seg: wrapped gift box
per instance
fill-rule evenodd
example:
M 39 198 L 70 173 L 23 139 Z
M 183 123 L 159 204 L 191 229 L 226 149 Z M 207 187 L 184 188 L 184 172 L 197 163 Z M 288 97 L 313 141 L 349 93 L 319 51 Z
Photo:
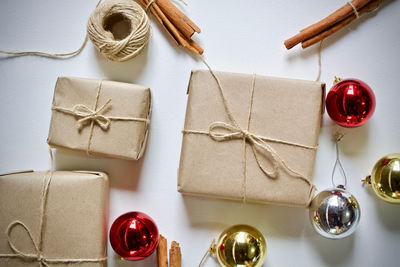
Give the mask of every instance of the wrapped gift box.
M 140 159 L 145 149 L 149 128 L 151 109 L 151 100 L 150 89 L 143 86 L 103 80 L 86 79 L 82 78 L 60 77 L 57 81 L 54 94 L 51 120 L 49 134 L 47 141 L 51 147 L 62 148 L 84 151 L 89 154 L 133 160 Z
M 189 195 L 222 198 L 243 201 L 280 204 L 294 206 L 308 206 L 315 190 L 311 180 L 313 172 L 319 133 L 324 105 L 325 85 L 319 82 L 220 72 L 215 72 L 216 79 L 212 76 L 210 71 L 198 70 L 192 72 L 188 89 L 188 99 L 178 179 L 178 192 Z M 220 81 L 222 91 L 219 89 L 216 78 Z
M 98 172 L 38 172 L 28 171 L 17 173 L 0 175 L 0 266 L 61 266 L 70 266 L 77 265 L 72 263 L 82 262 L 80 266 L 106 266 L 108 202 L 108 179 L 106 174 Z M 12 244 L 22 255 L 11 249 Z M 43 227 L 40 231 L 40 225 L 41 219 Z

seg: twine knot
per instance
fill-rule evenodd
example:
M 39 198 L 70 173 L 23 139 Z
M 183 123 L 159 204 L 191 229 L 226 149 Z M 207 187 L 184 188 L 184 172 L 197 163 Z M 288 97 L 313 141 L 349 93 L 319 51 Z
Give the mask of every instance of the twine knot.
M 42 254 L 38 254 L 37 259 L 37 261 L 43 263 L 44 259 L 43 255 Z
M 247 130 L 234 125 L 223 122 L 217 122 L 210 123 L 209 132 L 209 136 L 214 140 L 219 142 L 226 141 L 234 139 L 243 139 L 251 145 L 252 149 L 258 165 L 263 172 L 268 176 L 272 178 L 276 178 L 278 174 L 278 170 L 280 159 L 276 151 L 259 136 L 252 133 Z M 261 157 L 266 158 L 272 165 L 272 171 L 262 164 Z
M 80 119 L 78 120 L 76 125 L 78 129 L 82 129 L 87 123 L 92 121 L 96 123 L 104 130 L 108 130 L 111 120 L 106 116 L 101 114 L 109 105 L 111 101 L 111 99 L 109 99 L 105 104 L 98 109 L 94 110 L 85 105 L 81 104 L 78 104 L 73 107 L 72 111 L 75 116 L 80 117 Z

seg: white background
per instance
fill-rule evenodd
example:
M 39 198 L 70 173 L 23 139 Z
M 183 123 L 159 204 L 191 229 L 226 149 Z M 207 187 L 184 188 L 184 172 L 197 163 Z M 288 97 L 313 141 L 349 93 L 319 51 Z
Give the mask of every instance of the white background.
M 1 129 L 0 172 L 28 169 L 47 170 L 50 164 L 46 141 L 51 113 L 51 103 L 55 83 L 58 75 L 108 79 L 146 85 L 151 88 L 154 104 L 149 142 L 143 159 L 137 162 L 109 159 L 88 158 L 85 154 L 59 151 L 55 153 L 56 168 L 60 170 L 81 169 L 103 170 L 110 174 L 111 186 L 109 220 L 111 224 L 116 217 L 127 211 L 136 210 L 149 214 L 157 223 L 160 231 L 169 241 L 176 240 L 181 243 L 183 254 L 183 266 L 196 266 L 213 238 L 229 225 L 243 223 L 255 226 L 265 235 L 269 247 L 265 266 L 399 266 L 398 245 L 400 241 L 400 207 L 380 201 L 371 190 L 363 187 L 360 180 L 369 174 L 376 161 L 387 153 L 400 152 L 399 80 L 400 1 L 385 1 L 378 13 L 365 16 L 325 41 L 322 53 L 322 79 L 330 89 L 334 76 L 360 78 L 374 89 L 377 101 L 376 111 L 370 121 L 360 128 L 343 130 L 347 133 L 341 145 L 342 160 L 349 179 L 348 189 L 357 197 L 362 209 L 360 225 L 354 235 L 339 241 L 328 240 L 316 235 L 310 225 L 307 211 L 303 209 L 251 204 L 244 205 L 238 202 L 183 197 L 175 190 L 187 96 L 186 90 L 191 69 L 204 68 L 201 62 L 173 44 L 152 17 L 152 37 L 148 46 L 139 57 L 124 63 L 109 62 L 89 43 L 80 55 L 64 61 L 37 57 L 0 58 L 0 121 Z M 317 45 L 304 51 L 299 46 L 287 52 L 282 41 L 343 5 L 345 1 L 323 1 L 204 0 L 188 2 L 188 6 L 181 9 L 202 28 L 202 33 L 196 38 L 205 49 L 205 57 L 214 69 L 218 70 L 314 80 L 317 73 Z M 58 0 L 2 0 L 0 4 L 0 49 L 19 50 L 27 49 L 54 52 L 68 52 L 79 47 L 85 35 L 86 20 L 98 1 Z M 330 187 L 330 174 L 336 157 L 331 135 L 337 128 L 325 112 L 314 174 L 314 182 L 320 190 Z M 117 260 L 113 251 L 109 245 L 109 266 L 156 266 L 156 255 L 140 262 L 123 262 Z M 208 258 L 204 266 L 219 266 L 213 258 Z

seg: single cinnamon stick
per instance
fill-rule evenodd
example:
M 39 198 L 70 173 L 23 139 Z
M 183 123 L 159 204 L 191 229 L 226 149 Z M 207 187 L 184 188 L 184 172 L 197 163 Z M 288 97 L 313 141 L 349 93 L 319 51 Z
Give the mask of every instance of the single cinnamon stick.
M 169 251 L 170 261 L 170 267 L 181 267 L 181 250 L 178 243 L 175 241 L 174 240 L 171 244 L 171 247 Z
M 166 238 L 161 235 L 160 234 L 159 238 L 157 250 L 157 259 L 158 267 L 168 267 L 168 261 L 167 250 L 168 250 L 167 246 L 167 242 Z
M 294 36 L 286 40 L 284 43 L 287 49 L 290 49 L 299 43 L 311 38 L 316 35 L 339 22 L 355 13 L 353 9 L 349 4 L 345 4 L 345 5 L 334 12 L 327 17 L 312 25 L 306 28 L 302 31 Z M 351 2 L 356 9 L 359 10 L 373 0 L 354 0 Z
M 329 36 L 338 31 L 356 19 L 358 17 L 354 14 L 345 19 L 324 31 L 313 37 L 303 42 L 302 43 L 302 48 L 306 48 L 314 44 L 319 42 L 325 38 Z M 374 0 L 359 10 L 358 11 L 359 16 L 372 11 L 378 7 L 383 1 L 384 0 Z

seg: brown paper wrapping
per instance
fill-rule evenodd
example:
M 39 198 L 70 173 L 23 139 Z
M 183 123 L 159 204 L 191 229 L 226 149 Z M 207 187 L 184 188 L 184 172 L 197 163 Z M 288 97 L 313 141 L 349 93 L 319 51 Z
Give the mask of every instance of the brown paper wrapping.
M 53 175 L 49 188 L 44 222 L 42 242 L 42 254 L 45 259 L 97 259 L 106 257 L 107 239 L 108 197 L 108 179 L 106 174 L 98 172 L 76 172 L 56 171 Z M 36 244 L 39 244 L 41 197 L 45 172 L 34 172 L 30 171 L 5 175 L 0 175 L 0 254 L 14 254 L 7 242 L 7 236 L 5 232 L 9 224 L 16 220 L 23 222 L 29 229 Z M 15 247 L 22 252 L 35 254 L 36 252 L 27 232 L 20 226 L 14 228 L 11 234 L 11 238 Z M 38 266 L 38 261 L 27 261 L 17 258 L 0 258 L 0 266 Z M 49 264 L 60 266 L 106 266 L 108 263 L 104 262 L 73 264 Z
M 80 129 L 76 128 L 79 117 L 53 109 L 49 133 L 47 141 L 51 147 L 59 148 L 63 148 L 87 152 L 88 143 L 90 142 L 89 154 L 133 160 L 137 160 L 142 156 L 146 145 L 149 127 L 149 123 L 138 121 L 116 120 L 110 120 L 110 124 L 108 129 L 104 130 L 95 122 L 93 126 L 92 136 L 90 141 L 90 122 L 86 124 Z M 101 89 L 98 101 L 98 107 L 100 107 L 110 99 L 112 100 L 108 106 L 101 114 L 106 116 L 150 119 L 151 109 L 151 100 L 150 89 L 143 86 L 131 84 L 103 80 L 101 84 Z M 81 78 L 59 77 L 56 84 L 53 101 L 53 106 L 69 109 L 73 109 L 76 104 L 82 104 L 92 109 L 96 100 L 96 97 L 100 83 L 100 80 Z
M 281 167 L 278 171 L 278 177 L 274 178 L 269 177 L 264 174 L 257 163 L 251 147 L 246 141 L 245 147 L 243 139 L 236 139 L 220 142 L 215 141 L 207 135 L 191 134 L 184 134 L 183 139 L 179 172 L 178 177 L 178 191 L 184 194 L 191 195 L 229 199 L 243 201 L 243 190 L 244 172 L 246 172 L 245 189 L 246 201 L 250 202 L 269 203 L 297 206 L 308 206 L 310 199 L 310 185 L 303 180 L 294 178 L 290 173 Z M 254 94 L 249 131 L 254 134 L 270 138 L 312 146 L 317 146 L 323 110 L 324 89 L 325 85 L 318 82 L 268 77 L 257 75 L 255 79 Z M 193 130 L 208 131 L 210 124 L 217 121 L 230 123 L 216 82 L 208 71 L 198 70 L 192 72 L 188 89 L 188 99 L 185 124 L 185 130 Z M 252 87 L 253 75 L 240 74 L 221 72 L 215 72 L 220 81 L 233 114 L 239 125 L 244 129 L 247 125 L 250 103 L 250 95 Z M 311 180 L 313 172 L 316 153 L 316 149 L 307 149 L 267 141 L 268 145 L 272 147 L 286 163 L 291 168 Z

